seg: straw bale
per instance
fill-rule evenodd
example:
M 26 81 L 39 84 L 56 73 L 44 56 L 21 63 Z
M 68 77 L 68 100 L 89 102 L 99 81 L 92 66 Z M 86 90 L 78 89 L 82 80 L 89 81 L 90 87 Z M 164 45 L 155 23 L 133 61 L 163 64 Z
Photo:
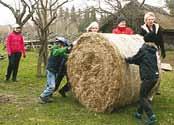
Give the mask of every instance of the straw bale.
M 73 94 L 78 101 L 88 109 L 91 111 L 100 112 L 111 112 L 114 108 L 118 108 L 131 103 L 136 102 L 139 94 L 140 82 L 138 67 L 134 65 L 129 65 L 125 63 L 124 58 L 135 54 L 143 43 L 142 37 L 135 35 L 117 35 L 113 34 L 91 33 L 85 33 L 78 39 L 77 43 L 72 50 L 71 54 L 69 56 L 67 65 L 67 69 L 68 75 L 72 89 Z

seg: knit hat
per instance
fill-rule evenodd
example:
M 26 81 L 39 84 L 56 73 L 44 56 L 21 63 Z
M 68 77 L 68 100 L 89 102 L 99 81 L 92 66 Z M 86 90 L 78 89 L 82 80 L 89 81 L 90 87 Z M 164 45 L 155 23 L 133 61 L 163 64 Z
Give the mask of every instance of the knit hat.
M 61 44 L 65 46 L 69 46 L 69 41 L 63 37 L 56 37 L 56 43 Z
M 123 21 L 126 21 L 126 18 L 124 17 L 119 17 L 117 21 L 117 25 L 118 24 Z
M 151 33 L 147 33 L 144 37 L 144 41 L 147 42 L 153 42 L 154 43 L 158 41 L 158 37 L 157 36 L 154 32 L 149 32 Z
M 11 27 L 14 28 L 19 28 L 22 27 L 18 24 L 15 24 Z

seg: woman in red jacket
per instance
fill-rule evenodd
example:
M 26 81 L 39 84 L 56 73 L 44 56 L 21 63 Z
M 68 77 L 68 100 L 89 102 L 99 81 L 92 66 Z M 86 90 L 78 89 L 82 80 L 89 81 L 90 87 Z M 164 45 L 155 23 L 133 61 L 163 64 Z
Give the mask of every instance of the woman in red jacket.
M 117 34 L 128 34 L 129 35 L 134 34 L 134 32 L 131 28 L 126 26 L 126 19 L 122 17 L 121 16 L 118 20 L 118 24 L 117 27 L 112 30 L 112 33 Z
M 6 81 L 8 81 L 10 78 L 12 73 L 12 81 L 17 81 L 17 74 L 20 60 L 22 53 L 24 58 L 25 58 L 25 57 L 24 40 L 22 35 L 21 32 L 21 28 L 19 24 L 14 24 L 13 27 L 13 32 L 9 34 L 6 40 L 6 45 L 8 56 L 9 61 L 7 71 L 6 77 Z

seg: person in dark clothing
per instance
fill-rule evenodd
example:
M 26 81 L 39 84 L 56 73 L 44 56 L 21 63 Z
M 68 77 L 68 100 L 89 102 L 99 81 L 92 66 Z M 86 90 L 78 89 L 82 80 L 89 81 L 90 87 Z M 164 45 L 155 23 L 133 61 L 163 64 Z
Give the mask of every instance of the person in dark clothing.
M 155 41 L 157 37 L 156 36 L 154 33 L 149 33 L 144 36 L 144 38 L 145 42 L 141 48 L 139 50 L 137 54 L 132 57 L 127 58 L 124 60 L 130 64 L 134 64 L 139 65 L 140 71 L 140 75 L 142 83 L 141 84 L 140 90 L 139 105 L 137 109 L 135 116 L 137 118 L 141 120 L 144 110 L 148 117 L 148 121 L 146 122 L 150 125 L 154 124 L 157 120 L 155 115 L 152 110 L 151 104 L 148 99 L 148 96 L 152 88 L 154 87 L 158 80 L 159 76 L 159 71 L 157 63 L 157 47 L 153 41 Z
M 144 17 L 144 22 L 146 23 L 142 25 L 141 28 L 140 35 L 144 36 L 148 33 L 150 32 L 154 32 L 157 36 L 156 41 L 154 41 L 157 46 L 160 51 L 161 49 L 161 55 L 164 59 L 166 55 L 165 51 L 163 38 L 161 28 L 159 25 L 160 24 L 155 23 L 155 14 L 151 12 L 147 12 Z
M 140 35 L 144 36 L 148 33 L 153 32 L 157 35 L 156 41 L 154 41 L 158 48 L 158 56 L 157 54 L 158 60 L 158 65 L 160 71 L 161 59 L 160 61 L 160 57 L 161 55 L 163 59 L 164 57 L 165 59 L 166 55 L 164 44 L 161 28 L 159 25 L 160 24 L 155 23 L 155 18 L 156 18 L 154 13 L 152 12 L 147 12 L 144 16 L 144 20 L 145 24 L 141 26 L 141 28 Z M 149 100 L 152 101 L 154 93 L 155 94 L 160 95 L 160 78 L 158 82 L 156 85 L 153 89 L 150 95 L 149 96 Z
M 63 58 L 62 59 L 58 73 L 59 74 L 57 78 L 56 79 L 56 84 L 54 92 L 55 91 L 58 89 L 61 82 L 64 77 L 65 76 L 66 76 L 67 82 L 59 91 L 59 93 L 63 96 L 61 97 L 66 97 L 66 91 L 67 93 L 70 89 L 70 86 L 68 82 L 70 80 L 68 80 L 66 63 L 67 59 Z
M 65 76 L 66 76 L 66 80 L 67 82 L 59 91 L 59 93 L 63 96 L 61 97 L 66 97 L 66 91 L 67 93 L 70 89 L 70 85 L 69 80 L 67 73 L 67 65 L 66 67 L 67 58 L 62 58 L 62 59 L 59 70 L 58 69 L 58 74 L 59 74 L 56 79 L 56 84 L 54 92 L 55 91 L 58 89 L 61 82 L 64 77 Z M 71 42 L 66 42 L 65 44 L 64 42 L 64 46 L 67 46 L 69 48 L 67 52 L 68 55 L 71 51 L 73 46 L 73 45 L 69 43 Z M 59 38 L 57 38 L 57 40 L 62 40 Z
M 59 86 L 61 82 L 61 81 L 65 75 L 66 71 L 65 64 L 66 64 L 67 56 L 68 51 L 72 48 L 70 46 L 69 48 L 68 42 L 65 38 L 61 37 L 57 37 L 56 40 L 57 45 L 54 45 L 51 51 L 50 55 L 48 59 L 47 70 L 47 82 L 45 90 L 42 93 L 39 98 L 41 103 L 53 102 L 52 101 L 50 97 Z M 60 90 L 60 94 L 65 97 L 65 87 L 64 87 Z M 60 80 L 55 80 L 58 79 Z M 63 94 L 61 93 L 64 92 Z

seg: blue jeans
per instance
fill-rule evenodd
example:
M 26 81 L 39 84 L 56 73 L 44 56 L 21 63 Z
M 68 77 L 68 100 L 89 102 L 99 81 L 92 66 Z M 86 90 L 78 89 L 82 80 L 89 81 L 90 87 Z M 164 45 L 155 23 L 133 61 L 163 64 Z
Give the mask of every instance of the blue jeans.
M 57 73 L 49 72 L 51 71 L 47 70 L 47 82 L 45 88 L 45 89 L 40 96 L 43 97 L 48 97 L 53 94 L 54 90 L 55 90 L 56 82 L 55 82 L 57 75 Z

